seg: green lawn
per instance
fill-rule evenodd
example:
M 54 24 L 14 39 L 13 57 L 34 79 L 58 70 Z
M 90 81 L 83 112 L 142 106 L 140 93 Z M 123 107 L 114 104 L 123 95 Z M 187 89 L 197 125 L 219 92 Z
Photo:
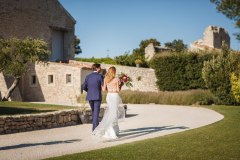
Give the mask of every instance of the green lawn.
M 62 160 L 98 160 L 151 160 L 155 159 L 168 160 L 240 160 L 240 106 L 213 106 L 211 107 L 206 107 L 216 111 L 224 115 L 226 117 L 224 119 L 218 122 L 204 127 L 183 132 L 165 136 L 157 138 L 140 141 L 121 145 L 114 147 L 102 149 L 70 155 L 62 156 L 63 157 L 50 158 L 50 160 L 55 160 L 53 159 Z
M 62 106 L 60 105 L 54 105 L 42 104 L 38 104 L 23 102 L 1 102 L 0 100 L 0 116 L 7 115 L 27 114 L 33 114 L 45 112 L 49 112 L 59 110 L 68 109 L 72 109 L 77 107 Z

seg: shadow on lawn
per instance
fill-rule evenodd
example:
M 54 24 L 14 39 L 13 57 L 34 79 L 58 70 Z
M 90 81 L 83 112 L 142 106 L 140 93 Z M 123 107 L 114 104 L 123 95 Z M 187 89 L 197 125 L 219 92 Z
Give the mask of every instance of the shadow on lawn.
M 143 128 L 129 129 L 120 131 L 120 135 L 118 136 L 119 138 L 114 140 L 110 140 L 107 142 L 114 141 L 119 141 L 127 139 L 135 138 L 137 137 L 146 135 L 151 133 L 167 130 L 180 129 L 185 130 L 183 129 L 188 129 L 188 127 L 182 126 L 175 127 L 173 126 L 163 126 L 161 127 L 147 127 Z
M 8 150 L 21 148 L 30 147 L 44 145 L 50 145 L 61 144 L 72 143 L 81 141 L 81 139 L 71 139 L 73 140 L 58 141 L 47 142 L 37 143 L 28 143 L 15 145 L 9 146 L 0 147 L 0 151 L 3 150 Z
M 51 112 L 55 110 L 38 110 L 31 108 L 26 108 L 10 107 L 4 107 L 0 106 L 0 116 L 5 115 L 10 115 L 25 114 L 32 114 L 36 113 Z

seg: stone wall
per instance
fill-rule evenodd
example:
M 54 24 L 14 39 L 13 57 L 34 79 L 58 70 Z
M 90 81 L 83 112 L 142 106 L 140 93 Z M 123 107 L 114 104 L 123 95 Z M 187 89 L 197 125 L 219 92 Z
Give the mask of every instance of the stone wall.
M 66 110 L 62 111 L 58 111 L 46 113 L 36 114 L 26 115 L 6 116 L 0 116 L 0 134 L 6 134 L 22 132 L 29 131 L 44 129 L 48 129 L 52 128 L 68 126 L 80 124 L 82 124 L 81 120 L 79 115 L 82 115 L 82 111 L 78 110 Z M 86 123 L 91 123 L 92 119 L 91 112 L 92 111 L 88 110 L 86 112 L 86 118 L 85 116 Z M 99 117 L 102 119 L 104 112 L 104 108 L 101 108 Z
M 149 68 L 127 67 L 129 66 L 112 65 L 106 64 L 101 64 L 102 69 L 107 69 L 112 66 L 115 66 L 117 70 L 117 73 L 121 73 L 122 72 L 126 74 L 131 77 L 133 82 L 132 81 L 133 87 L 129 89 L 133 90 L 144 91 L 157 92 L 158 90 L 158 89 L 156 85 L 157 78 L 156 80 L 155 72 L 153 69 Z M 72 61 L 68 62 L 73 65 L 81 67 L 82 66 L 88 66 L 88 68 L 91 68 L 92 63 L 86 62 Z M 126 90 L 130 88 L 124 87 L 121 89 Z M 88 72 L 89 74 L 89 69 L 87 69 L 86 73 Z M 86 77 L 82 77 L 83 80 Z M 81 69 L 84 70 L 84 68 Z M 85 74 L 84 74 L 85 76 L 87 75 Z
M 15 93 L 11 96 L 11 100 L 23 101 L 32 102 L 46 102 L 55 104 L 68 105 L 77 105 L 77 99 L 81 94 L 81 85 L 84 81 L 87 75 L 92 72 L 90 68 L 91 68 L 92 63 L 74 61 L 70 61 L 70 63 L 58 63 L 50 62 L 46 65 L 40 64 L 31 65 L 28 71 L 22 78 L 19 85 L 14 92 Z M 143 91 L 157 92 L 158 90 L 156 83 L 157 80 L 155 74 L 154 70 L 150 68 L 142 68 L 114 65 L 117 69 L 118 73 L 124 72 L 131 77 L 133 86 L 130 90 Z M 7 84 L 11 84 L 10 79 L 6 80 L 2 74 L 0 74 L 0 89 L 2 97 L 10 86 L 7 87 Z M 102 69 L 106 70 L 113 65 L 102 64 Z M 121 88 L 124 90 L 128 90 L 129 88 L 125 87 Z M 52 80 L 52 82 L 49 81 Z
M 0 37 L 5 38 L 9 38 L 13 37 L 22 38 L 30 37 L 35 38 L 40 38 L 44 40 L 48 43 L 50 51 L 52 48 L 52 37 L 53 31 L 61 31 L 64 35 L 64 55 L 62 60 L 74 59 L 74 34 L 75 30 L 74 26 L 76 22 L 73 18 L 62 6 L 57 0 L 0 0 Z
M 19 87 L 20 89 L 23 101 L 38 102 L 47 102 L 51 103 L 60 104 L 75 105 L 77 102 L 77 98 L 80 94 L 81 80 L 81 68 L 75 67 L 62 63 L 55 63 L 51 62 L 46 65 L 42 64 L 38 64 L 30 66 L 30 69 L 25 75 L 22 79 Z M 33 76 L 36 76 L 36 83 L 32 85 Z M 52 78 L 52 83 L 51 81 Z

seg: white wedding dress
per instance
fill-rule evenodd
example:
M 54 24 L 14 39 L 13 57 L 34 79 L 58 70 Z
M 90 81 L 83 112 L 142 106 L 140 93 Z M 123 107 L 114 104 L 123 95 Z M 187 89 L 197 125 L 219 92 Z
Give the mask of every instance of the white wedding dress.
M 119 132 L 118 120 L 119 118 L 123 118 L 126 116 L 119 112 L 119 104 L 123 103 L 119 95 L 116 91 L 116 88 L 114 84 L 117 83 L 118 79 L 116 78 L 114 78 L 111 82 L 107 84 L 108 91 L 106 99 L 107 103 L 107 107 L 105 111 L 104 116 L 102 119 L 102 120 L 98 126 L 97 126 L 93 132 L 93 136 L 94 135 L 98 137 L 109 139 L 114 139 L 118 138 Z

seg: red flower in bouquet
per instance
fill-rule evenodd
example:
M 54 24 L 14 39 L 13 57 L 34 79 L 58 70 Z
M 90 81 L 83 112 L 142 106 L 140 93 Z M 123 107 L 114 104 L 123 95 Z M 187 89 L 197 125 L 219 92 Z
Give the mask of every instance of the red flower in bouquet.
M 133 87 L 132 82 L 131 84 L 132 80 L 128 75 L 121 72 L 118 76 L 119 78 L 120 84 L 119 88 L 120 86 L 120 88 L 124 85 L 130 88 L 131 87 Z

